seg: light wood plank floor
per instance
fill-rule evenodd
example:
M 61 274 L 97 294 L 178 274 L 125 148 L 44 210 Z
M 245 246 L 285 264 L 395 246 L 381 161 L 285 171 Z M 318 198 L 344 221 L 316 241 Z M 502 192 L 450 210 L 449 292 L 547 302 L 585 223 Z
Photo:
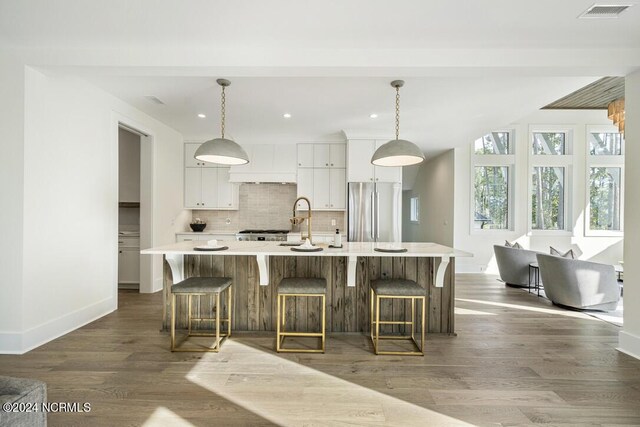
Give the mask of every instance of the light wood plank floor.
M 306 425 L 506 425 L 640 425 L 640 362 L 615 350 L 619 328 L 580 313 L 557 309 L 545 300 L 516 289 L 506 288 L 490 275 L 458 275 L 457 284 L 456 337 L 437 336 L 428 338 L 426 357 L 373 356 L 368 338 L 355 333 L 329 336 L 326 355 L 278 355 L 273 351 L 274 339 L 270 334 L 238 334 L 224 345 L 221 354 L 169 353 L 167 335 L 159 332 L 161 295 L 143 295 L 124 291 L 120 293 L 120 310 L 22 356 L 0 356 L 0 374 L 38 378 L 47 382 L 50 402 L 91 402 L 90 413 L 48 415 L 51 426 L 92 425 L 193 425 L 198 426 L 223 425 Z

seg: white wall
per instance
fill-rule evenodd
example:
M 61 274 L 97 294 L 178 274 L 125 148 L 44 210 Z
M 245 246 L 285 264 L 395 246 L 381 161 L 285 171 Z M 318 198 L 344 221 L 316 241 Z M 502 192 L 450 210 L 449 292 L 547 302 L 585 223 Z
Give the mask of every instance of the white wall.
M 24 158 L 22 142 L 24 138 L 24 68 L 9 53 L 2 53 L 0 58 L 0 202 L 0 263 L 2 278 L 0 285 L 0 352 L 5 348 L 20 348 L 21 343 L 22 317 L 21 319 L 22 283 L 23 186 Z
M 9 148 L 19 151 L 19 147 L 24 147 L 23 222 L 22 237 L 12 244 L 13 248 L 2 248 L 2 260 L 22 245 L 22 280 L 18 277 L 12 285 L 12 314 L 21 319 L 21 323 L 3 321 L 0 327 L 0 352 L 22 352 L 55 338 L 117 308 L 118 157 L 117 120 L 129 121 L 131 126 L 137 125 L 153 137 L 153 245 L 173 243 L 175 230 L 183 229 L 188 219 L 188 212 L 182 209 L 182 138 L 180 134 L 103 91 L 80 80 L 48 75 L 27 66 L 24 70 L 24 139 L 14 137 Z M 161 277 L 160 263 L 155 263 L 156 273 Z M 20 337 L 20 343 L 10 341 L 15 335 Z M 18 203 L 20 190 L 11 203 Z M 13 184 L 20 186 L 20 180 L 13 179 Z
M 505 240 L 520 242 L 525 247 L 546 252 L 553 246 L 561 250 L 566 250 L 577 246 L 583 253 L 581 258 L 606 263 L 616 263 L 622 259 L 623 249 L 623 237 L 593 237 L 585 236 L 585 208 L 587 200 L 586 177 L 587 148 L 586 131 L 588 125 L 611 125 L 605 110 L 575 111 L 541 110 L 506 128 L 515 130 L 516 158 L 514 205 L 514 231 L 491 231 L 485 232 L 471 231 L 471 196 L 473 189 L 471 179 L 471 151 L 469 146 L 455 149 L 455 190 L 456 198 L 454 247 L 474 253 L 474 258 L 460 258 L 456 263 L 456 271 L 461 272 L 479 272 L 498 273 L 493 254 L 493 244 L 504 244 Z M 566 125 L 573 130 L 573 167 L 571 225 L 572 235 L 530 235 L 527 218 L 529 171 L 528 161 L 529 145 L 529 129 L 530 125 Z
M 434 242 L 453 247 L 454 237 L 454 207 L 455 155 L 454 150 L 449 150 L 444 153 L 422 164 L 419 169 L 412 190 L 403 191 L 403 241 Z M 409 198 L 419 196 L 419 224 L 410 222 Z
M 625 104 L 626 116 L 625 135 L 627 143 L 626 162 L 626 179 L 629 184 L 625 189 L 625 241 L 624 246 L 625 254 L 624 295 L 624 326 L 619 338 L 619 349 L 640 359 L 640 266 L 637 262 L 640 257 L 640 206 L 640 169 L 638 165 L 640 158 L 640 71 L 626 77 L 625 82 Z

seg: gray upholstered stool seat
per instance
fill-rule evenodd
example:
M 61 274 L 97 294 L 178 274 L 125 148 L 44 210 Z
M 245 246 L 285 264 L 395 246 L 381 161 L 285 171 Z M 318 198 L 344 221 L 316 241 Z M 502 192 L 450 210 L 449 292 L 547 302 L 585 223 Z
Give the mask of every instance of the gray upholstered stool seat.
M 386 296 L 425 296 L 425 289 L 412 280 L 402 279 L 379 279 L 371 282 L 371 287 L 377 295 Z
M 326 279 L 316 278 L 285 278 L 280 281 L 277 291 L 280 294 L 326 294 L 327 288 Z
M 232 279 L 224 277 L 190 277 L 181 282 L 174 284 L 171 288 L 171 292 L 175 294 L 204 293 L 218 293 L 223 291 L 232 284 Z
M 232 306 L 232 279 L 225 277 L 191 277 L 171 286 L 171 351 L 205 351 L 218 352 L 224 339 L 231 336 Z M 178 296 L 187 298 L 187 325 L 188 329 L 186 342 L 189 337 L 215 337 L 215 341 L 212 346 L 186 348 L 176 345 L 176 300 Z M 194 296 L 200 298 L 204 297 L 212 298 L 212 306 L 215 317 L 192 317 L 192 300 Z M 195 332 L 192 331 L 192 322 L 212 322 L 214 327 L 213 332 L 205 332 L 201 329 Z M 224 309 L 221 294 L 226 291 L 226 316 L 222 317 Z M 226 333 L 221 333 L 220 323 L 226 323 Z
M 276 352 L 293 352 L 324 353 L 325 349 L 326 309 L 325 305 L 326 301 L 327 283 L 326 279 L 320 278 L 313 278 L 294 277 L 290 278 L 285 278 L 280 281 L 277 288 L 277 329 Z M 320 332 L 314 332 L 286 331 L 286 298 L 297 298 L 295 297 L 308 298 L 319 298 L 321 313 Z M 305 348 L 296 349 L 284 347 L 284 340 L 288 337 L 314 337 L 320 339 L 320 347 L 311 349 Z

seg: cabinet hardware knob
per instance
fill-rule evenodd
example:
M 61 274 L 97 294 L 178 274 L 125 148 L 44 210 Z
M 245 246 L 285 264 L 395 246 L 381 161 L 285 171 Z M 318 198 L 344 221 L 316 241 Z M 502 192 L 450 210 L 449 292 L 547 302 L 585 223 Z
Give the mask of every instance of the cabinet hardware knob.
M 378 179 L 380 178 L 376 178 L 376 181 L 380 180 Z
M 124 253 L 122 252 L 124 251 L 119 251 L 120 254 Z
M 331 162 L 331 166 L 334 166 L 333 162 L 332 164 Z
M 329 166 L 328 162 L 327 164 L 326 162 L 325 166 Z
M 302 166 L 302 163 L 299 163 L 299 166 Z

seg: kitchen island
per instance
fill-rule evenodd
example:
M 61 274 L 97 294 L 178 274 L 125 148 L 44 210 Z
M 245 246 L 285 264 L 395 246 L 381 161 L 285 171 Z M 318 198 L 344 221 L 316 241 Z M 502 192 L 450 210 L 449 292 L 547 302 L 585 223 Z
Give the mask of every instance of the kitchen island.
M 345 242 L 342 248 L 330 248 L 326 245 L 319 245 L 324 249 L 319 252 L 296 252 L 278 242 L 223 242 L 229 249 L 221 251 L 205 252 L 195 250 L 203 241 L 186 241 L 141 251 L 144 255 L 163 255 L 165 260 L 164 288 L 163 329 L 168 329 L 170 292 L 171 285 L 193 276 L 224 276 L 233 278 L 233 329 L 243 331 L 275 331 L 276 313 L 276 286 L 283 277 L 309 277 L 326 278 L 328 287 L 326 306 L 328 332 L 368 332 L 370 311 L 369 300 L 369 281 L 381 278 L 405 278 L 414 280 L 424 288 L 427 299 L 427 333 L 454 334 L 455 258 L 471 256 L 471 254 L 434 243 L 398 243 L 406 252 L 379 252 L 375 248 L 390 248 L 390 243 Z M 313 328 L 320 325 L 319 305 L 298 299 L 287 306 L 288 328 Z M 401 301 L 387 301 L 381 307 L 381 316 L 401 318 L 410 307 Z M 193 306 L 194 313 L 206 317 L 211 315 L 211 302 L 203 297 Z M 186 323 L 186 302 L 180 301 L 177 306 L 177 327 L 184 327 Z M 402 326 L 384 325 L 385 333 L 402 332 Z

